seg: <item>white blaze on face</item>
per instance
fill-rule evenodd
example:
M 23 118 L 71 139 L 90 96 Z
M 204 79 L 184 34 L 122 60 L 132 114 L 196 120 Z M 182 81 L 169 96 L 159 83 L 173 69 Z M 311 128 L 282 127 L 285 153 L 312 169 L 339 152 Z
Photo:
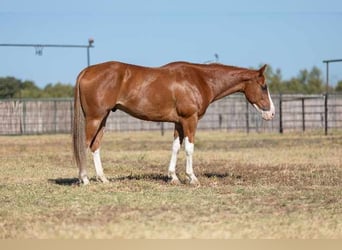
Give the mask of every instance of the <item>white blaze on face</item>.
M 258 110 L 261 114 L 263 119 L 268 120 L 274 119 L 273 118 L 275 114 L 275 109 L 272 99 L 268 90 L 267 89 L 268 93 L 268 96 L 270 105 L 270 109 L 266 111 L 265 111 L 261 109 L 255 104 L 252 105 L 256 108 L 257 112 Z

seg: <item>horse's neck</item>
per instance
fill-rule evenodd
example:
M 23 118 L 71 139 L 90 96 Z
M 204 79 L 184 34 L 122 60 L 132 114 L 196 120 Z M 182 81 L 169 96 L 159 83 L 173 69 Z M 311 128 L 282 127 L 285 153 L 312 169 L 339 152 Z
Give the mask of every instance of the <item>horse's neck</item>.
M 210 87 L 212 91 L 213 97 L 213 101 L 220 99 L 224 97 L 233 93 L 239 92 L 243 92 L 245 87 L 246 73 L 249 73 L 250 71 L 246 69 L 231 67 L 233 68 L 224 68 L 212 71 L 207 80 L 207 82 Z

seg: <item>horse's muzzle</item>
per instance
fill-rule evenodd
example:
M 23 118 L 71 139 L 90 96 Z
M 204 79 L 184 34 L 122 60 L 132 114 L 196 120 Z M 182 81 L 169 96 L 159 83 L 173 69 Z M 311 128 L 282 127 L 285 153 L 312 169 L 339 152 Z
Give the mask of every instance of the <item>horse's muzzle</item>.
M 259 113 L 261 113 L 263 119 L 266 120 L 272 120 L 274 118 L 275 114 L 275 109 L 273 103 L 271 103 L 271 105 L 270 110 L 267 110 L 265 111 L 261 109 L 255 104 L 253 104 L 253 105 Z

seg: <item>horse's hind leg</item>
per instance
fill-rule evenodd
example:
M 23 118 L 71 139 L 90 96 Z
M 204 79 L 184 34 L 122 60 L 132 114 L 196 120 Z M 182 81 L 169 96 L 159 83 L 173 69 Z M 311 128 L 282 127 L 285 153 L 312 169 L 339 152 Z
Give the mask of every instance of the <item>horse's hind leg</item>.
M 100 156 L 100 142 L 102 138 L 104 131 L 104 127 L 105 126 L 101 127 L 98 133 L 92 146 L 91 147 L 92 154 L 93 156 L 93 160 L 96 172 L 97 179 L 103 182 L 103 183 L 107 183 L 109 182 L 105 176 L 103 170 L 102 164 Z
M 193 168 L 193 163 L 192 158 L 194 151 L 194 139 L 197 125 L 198 117 L 195 115 L 181 121 L 182 126 L 183 128 L 185 140 L 184 138 L 185 145 L 186 159 L 186 174 L 189 180 L 191 185 L 200 185 L 200 184 L 197 178 L 194 173 Z
M 168 177 L 171 178 L 171 183 L 174 184 L 180 184 L 180 182 L 176 174 L 176 169 L 177 159 L 178 153 L 182 143 L 183 139 L 183 133 L 182 128 L 180 124 L 175 124 L 174 137 L 174 139 L 172 147 L 172 153 L 170 162 L 168 170 Z
M 104 174 L 101 160 L 100 155 L 100 146 L 102 138 L 103 137 L 105 124 L 108 113 L 102 120 L 100 119 L 95 119 L 88 121 L 87 122 L 87 128 L 86 126 L 87 134 L 87 145 L 89 145 L 91 151 L 93 156 L 93 160 L 96 172 L 97 179 L 98 179 L 104 183 L 107 183 L 108 181 Z

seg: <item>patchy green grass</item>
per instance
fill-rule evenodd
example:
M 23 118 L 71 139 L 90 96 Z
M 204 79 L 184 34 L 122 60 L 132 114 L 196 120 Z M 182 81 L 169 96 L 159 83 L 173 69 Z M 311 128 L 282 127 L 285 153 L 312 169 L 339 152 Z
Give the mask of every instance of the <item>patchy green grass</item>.
M 70 135 L 25 136 L 19 137 L 1 137 L 0 157 L 1 161 L 0 184 L 0 239 L 25 238 L 306 238 L 342 238 L 342 134 L 338 132 L 326 137 L 319 134 L 242 134 L 219 132 L 205 132 L 199 131 L 196 138 L 194 161 L 195 172 L 201 183 L 201 187 L 193 187 L 186 184 L 185 171 L 185 156 L 183 152 L 179 153 L 178 172 L 183 184 L 178 186 L 170 185 L 167 181 L 167 171 L 173 134 L 169 132 L 163 137 L 157 132 L 110 133 L 105 135 L 102 151 L 104 170 L 110 181 L 110 184 L 101 184 L 92 179 L 89 186 L 77 186 L 77 170 L 73 162 Z M 95 174 L 90 156 L 88 162 L 90 176 Z

